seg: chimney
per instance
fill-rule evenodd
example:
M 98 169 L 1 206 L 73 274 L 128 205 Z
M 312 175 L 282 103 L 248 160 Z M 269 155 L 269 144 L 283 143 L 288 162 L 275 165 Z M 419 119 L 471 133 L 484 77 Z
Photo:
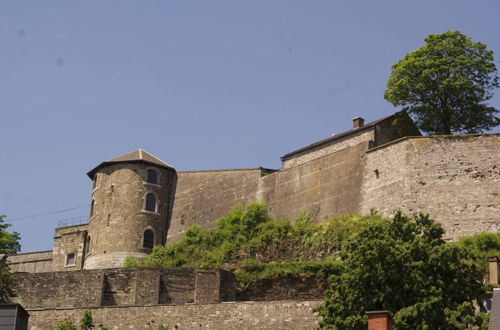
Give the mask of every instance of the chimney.
M 387 311 L 368 311 L 370 312 L 366 312 L 366 313 L 368 317 L 368 330 L 392 330 L 393 328 L 392 320 Z
M 364 126 L 364 118 L 360 117 L 357 117 L 353 119 L 353 127 L 354 129 L 359 128 Z
M 496 256 L 491 256 L 489 259 L 489 282 L 493 284 L 499 284 L 499 265 L 500 259 Z

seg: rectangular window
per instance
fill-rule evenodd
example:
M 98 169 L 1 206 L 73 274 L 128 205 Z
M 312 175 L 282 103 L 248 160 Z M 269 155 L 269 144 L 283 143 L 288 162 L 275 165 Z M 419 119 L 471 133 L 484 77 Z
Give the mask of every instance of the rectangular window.
M 68 255 L 67 253 L 66 262 L 66 266 L 74 266 L 75 264 L 75 253 L 69 253 Z

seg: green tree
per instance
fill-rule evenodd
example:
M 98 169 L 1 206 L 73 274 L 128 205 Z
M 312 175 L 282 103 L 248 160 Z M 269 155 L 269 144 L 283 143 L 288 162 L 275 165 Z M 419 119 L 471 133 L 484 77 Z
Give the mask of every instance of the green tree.
M 12 254 L 16 253 L 20 251 L 20 242 L 19 244 L 20 237 L 19 233 L 15 232 L 10 233 L 6 230 L 11 225 L 4 223 L 5 216 L 0 215 L 0 254 Z M 0 303 L 4 303 L 8 302 L 10 298 L 13 294 L 12 286 L 14 281 L 10 275 L 8 266 L 4 265 L 0 270 Z
M 91 311 L 89 310 L 85 310 L 81 321 L 80 324 L 80 329 L 82 330 L 86 330 L 93 329 L 94 327 Z
M 330 276 L 330 286 L 327 292 L 324 305 L 317 309 L 323 318 L 320 324 L 324 329 L 366 329 L 366 311 L 379 310 L 388 310 L 394 320 L 396 329 L 463 329 L 475 326 L 486 326 L 483 315 L 474 313 L 472 302 L 483 294 L 482 277 L 468 250 L 451 244 L 447 244 L 441 239 L 444 232 L 441 226 L 426 216 L 420 215 L 412 219 L 397 213 L 392 220 L 381 223 L 374 223 L 362 230 L 346 244 L 340 252 L 342 263 L 342 271 Z
M 474 42 L 467 36 L 457 31 L 450 31 L 440 34 L 431 34 L 425 38 L 425 45 L 407 54 L 404 58 L 393 65 L 384 95 L 386 99 L 395 106 L 400 106 L 411 115 L 420 129 L 431 134 L 478 133 L 488 130 L 500 124 L 500 119 L 496 116 L 500 111 L 484 103 L 493 97 L 493 90 L 499 86 L 498 77 L 492 51 L 487 49 L 486 45 L 478 42 Z

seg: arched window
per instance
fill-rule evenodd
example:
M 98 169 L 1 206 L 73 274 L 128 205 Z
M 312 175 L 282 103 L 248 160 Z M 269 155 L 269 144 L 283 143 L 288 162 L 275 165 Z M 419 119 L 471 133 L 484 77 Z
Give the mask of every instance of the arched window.
M 144 231 L 143 247 L 146 248 L 153 248 L 154 244 L 154 233 L 152 230 L 148 229 Z
M 156 198 L 154 194 L 152 193 L 148 193 L 146 196 L 145 206 L 145 210 L 148 211 L 152 212 L 156 212 Z
M 95 202 L 93 199 L 90 206 L 90 217 L 92 217 L 94 213 L 94 210 Z
M 90 253 L 91 237 L 90 235 L 87 235 L 85 249 L 85 254 L 86 254 Z
M 158 184 L 158 175 L 157 171 L 152 169 L 148 169 L 147 172 L 147 180 L 145 181 L 149 182 L 147 183 Z

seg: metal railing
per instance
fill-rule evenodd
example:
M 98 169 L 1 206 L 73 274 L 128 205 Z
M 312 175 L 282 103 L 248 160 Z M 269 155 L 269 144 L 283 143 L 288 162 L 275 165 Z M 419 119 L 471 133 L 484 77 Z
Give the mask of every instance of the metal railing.
M 88 223 L 88 216 L 82 216 L 78 217 L 75 217 L 62 219 L 58 221 L 58 228 L 79 225 Z

